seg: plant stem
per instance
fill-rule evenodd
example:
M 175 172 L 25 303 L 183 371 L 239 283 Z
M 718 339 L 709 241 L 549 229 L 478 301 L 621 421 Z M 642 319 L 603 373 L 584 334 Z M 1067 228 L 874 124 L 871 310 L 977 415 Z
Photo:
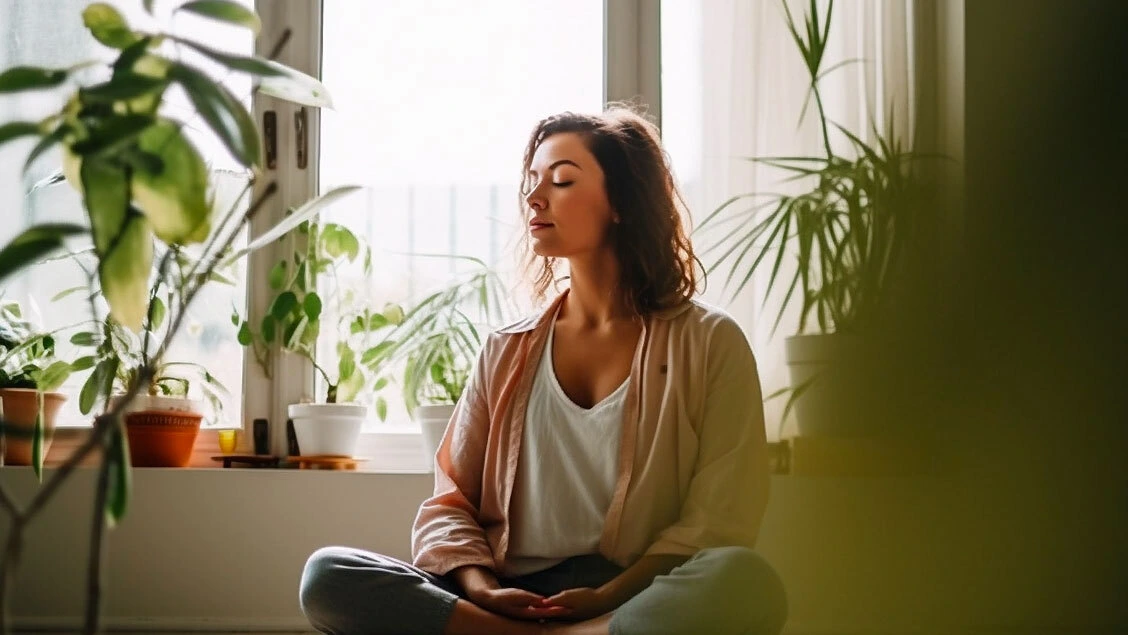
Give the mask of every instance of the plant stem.
M 834 156 L 830 146 L 827 121 L 820 92 L 817 86 L 817 79 L 812 85 L 812 89 L 818 110 L 824 147 L 827 155 L 828 161 L 832 160 Z
M 95 635 L 98 631 L 101 601 L 101 567 L 104 549 L 105 513 L 110 466 L 109 455 L 104 455 L 101 464 L 96 488 L 89 559 L 88 564 L 87 601 L 84 634 Z M 110 427 L 100 423 L 95 434 L 103 446 L 107 445 Z

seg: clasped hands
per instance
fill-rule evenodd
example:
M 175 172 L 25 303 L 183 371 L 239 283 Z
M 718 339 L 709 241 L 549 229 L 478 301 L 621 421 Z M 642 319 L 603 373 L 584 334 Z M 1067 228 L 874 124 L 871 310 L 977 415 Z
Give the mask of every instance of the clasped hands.
M 470 598 L 472 602 L 485 609 L 495 613 L 518 619 L 534 620 L 541 619 L 561 619 L 571 621 L 581 621 L 600 616 L 616 608 L 612 598 L 598 589 L 586 587 L 565 590 L 549 597 L 516 588 L 502 588 L 481 590 Z

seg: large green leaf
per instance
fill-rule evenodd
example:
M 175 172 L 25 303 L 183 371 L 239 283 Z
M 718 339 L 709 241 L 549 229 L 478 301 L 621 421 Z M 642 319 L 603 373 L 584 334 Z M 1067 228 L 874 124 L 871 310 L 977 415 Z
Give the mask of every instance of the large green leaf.
M 199 71 L 189 66 L 177 63 L 170 68 L 170 77 L 181 84 L 198 112 L 237 160 L 244 166 L 261 165 L 261 150 L 259 136 L 253 120 L 241 102 L 226 87 Z
M 158 173 L 139 170 L 133 173 L 132 190 L 134 203 L 147 217 L 158 237 L 168 244 L 181 244 L 205 241 L 210 231 L 211 208 L 207 200 L 207 168 L 197 149 L 182 133 L 178 123 L 163 119 L 144 131 L 137 139 L 140 149 L 159 158 L 163 169 Z
M 259 92 L 284 100 L 303 105 L 331 109 L 333 105 L 331 96 L 327 88 L 317 79 L 309 75 L 296 70 L 285 67 L 287 72 L 282 75 L 263 76 L 258 86 Z
M 132 31 L 122 15 L 113 7 L 106 3 L 99 2 L 90 4 L 82 13 L 84 23 L 98 41 L 104 45 L 119 49 L 125 49 L 138 41 L 139 37 Z
M 129 197 L 129 186 L 125 170 L 107 161 L 91 158 L 81 162 L 80 175 L 86 208 L 91 225 L 95 248 L 100 257 L 105 257 L 120 235 L 124 230 L 130 206 Z
M 40 372 L 35 377 L 38 389 L 45 392 L 51 392 L 57 390 L 69 377 L 72 371 L 71 364 L 60 360 L 54 362 Z
M 118 101 L 130 101 L 146 95 L 157 92 L 165 87 L 168 81 L 161 77 L 157 77 L 131 72 L 115 73 L 112 79 L 106 82 L 80 89 L 79 94 L 81 100 L 85 103 L 112 103 Z
M 63 70 L 24 66 L 17 66 L 0 73 L 0 93 L 16 92 L 30 90 L 51 88 L 59 85 L 65 81 L 68 75 L 67 71 Z
M 110 433 L 110 440 L 107 455 L 109 474 L 105 513 L 108 526 L 112 528 L 123 518 L 127 510 L 132 486 L 131 480 L 130 457 L 127 438 L 120 426 L 116 426 Z
M 257 14 L 253 11 L 239 3 L 228 0 L 193 0 L 182 5 L 178 9 L 221 21 L 246 27 L 257 35 L 261 29 L 261 22 Z
M 41 260 L 50 254 L 62 248 L 66 237 L 86 233 L 86 227 L 73 224 L 48 223 L 34 226 L 21 233 L 0 251 L 0 282 L 14 273 Z
M 199 42 L 184 38 L 169 36 L 171 40 L 190 47 L 216 62 L 230 69 L 254 75 L 266 77 L 273 76 L 283 77 L 295 72 L 284 65 L 267 59 L 256 56 L 252 57 L 236 55 L 214 49 Z
M 153 253 L 152 228 L 145 216 L 132 211 L 127 218 L 121 233 L 115 240 L 110 252 L 102 256 L 99 268 L 99 275 L 103 293 L 110 308 L 110 315 L 121 324 L 135 331 L 139 331 L 147 314 L 148 304 L 148 279 L 152 269 Z
M 37 136 L 41 134 L 38 124 L 31 122 L 16 121 L 0 125 L 0 145 L 19 137 L 36 135 Z
M 361 186 L 342 186 L 333 189 L 326 193 L 307 202 L 277 224 L 252 241 L 245 247 L 231 254 L 220 264 L 220 268 L 226 267 L 244 256 L 273 242 L 313 217 L 323 209 L 335 203 L 348 195 L 361 189 Z

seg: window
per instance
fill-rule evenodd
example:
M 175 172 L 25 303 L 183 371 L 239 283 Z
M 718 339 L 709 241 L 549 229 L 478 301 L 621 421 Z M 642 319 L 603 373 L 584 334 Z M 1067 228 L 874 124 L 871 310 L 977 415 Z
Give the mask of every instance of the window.
M 243 352 L 227 317 L 233 304 L 242 307 L 246 298 L 245 273 L 236 272 L 234 285 L 216 285 L 200 294 L 167 360 L 203 363 L 229 391 L 221 416 L 204 423 L 211 426 L 238 426 L 242 409 Z M 70 1 L 44 3 L 4 2 L 0 36 L 7 45 L 0 48 L 0 67 L 28 65 L 63 68 L 108 54 L 92 39 L 82 23 L 81 8 L 89 2 Z M 36 189 L 25 197 L 24 193 L 59 169 L 61 158 L 57 149 L 44 155 L 24 174 L 21 167 L 34 142 L 22 139 L 0 147 L 0 209 L 23 211 L 5 215 L 17 222 L 0 225 L 0 243 L 4 244 L 29 225 L 50 220 L 84 222 L 80 198 L 73 188 L 63 183 Z M 86 284 L 86 274 L 74 260 L 60 259 L 6 282 L 0 292 L 5 302 L 18 301 L 34 322 L 47 329 L 64 329 L 57 348 L 64 359 L 73 359 L 75 353 L 67 340 L 91 314 L 84 293 L 73 293 L 54 300 L 63 291 Z M 188 120 L 187 130 L 214 172 L 216 205 L 230 205 L 246 183 L 246 176 L 215 137 L 205 132 L 199 121 Z M 158 20 L 175 33 L 206 39 L 214 47 L 233 52 L 250 53 L 253 45 L 249 32 L 182 13 L 168 16 L 169 4 L 157 2 Z M 57 90 L 0 97 L 0 122 L 38 119 L 44 112 L 57 110 L 73 89 L 71 84 Z M 218 67 L 190 51 L 170 49 L 170 54 L 180 55 L 210 72 L 237 95 L 250 95 L 250 81 L 245 77 L 221 73 Z M 58 426 L 89 426 L 89 417 L 80 414 L 77 398 L 69 398 L 59 415 Z M 133 0 L 112 1 L 130 23 L 139 27 L 154 20 Z M 190 109 L 187 99 L 181 92 L 169 92 L 166 115 L 182 120 Z M 76 396 L 88 373 L 74 375 L 62 390 Z
M 320 181 L 323 189 L 342 184 L 363 184 L 365 192 L 332 207 L 323 220 L 347 225 L 373 247 L 373 276 L 350 283 L 359 300 L 379 309 L 387 302 L 408 303 L 446 283 L 461 265 L 453 259 L 425 257 L 413 254 L 453 254 L 475 257 L 503 270 L 512 268 L 512 242 L 520 228 L 515 221 L 522 153 L 532 127 L 541 117 L 564 110 L 597 111 L 603 100 L 603 4 L 601 0 L 571 1 L 565 10 L 553 3 L 507 0 L 473 3 L 450 0 L 404 3 L 325 0 L 323 18 L 322 74 L 337 106 L 321 116 Z M 336 367 L 331 320 L 324 322 L 319 357 Z M 394 386 L 387 392 L 390 424 L 409 421 Z M 378 429 L 374 416 L 368 429 Z

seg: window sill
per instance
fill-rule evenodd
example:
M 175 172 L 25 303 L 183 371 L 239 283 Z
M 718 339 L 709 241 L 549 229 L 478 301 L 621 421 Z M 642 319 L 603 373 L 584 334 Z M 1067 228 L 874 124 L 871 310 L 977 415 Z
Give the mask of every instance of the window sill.
M 360 460 L 356 470 L 346 471 L 351 473 L 402 474 L 430 474 L 431 470 L 422 449 L 422 435 L 418 426 L 402 425 L 389 425 L 383 429 L 361 433 L 356 454 Z M 218 429 L 200 429 L 189 464 L 186 468 L 136 468 L 141 469 L 219 469 L 262 472 L 262 468 L 238 467 L 223 468 L 220 462 L 211 458 L 224 455 L 219 449 Z M 90 433 L 91 427 L 57 427 L 44 462 L 46 467 L 58 467 L 80 447 Z M 100 453 L 93 452 L 81 462 L 79 466 L 96 466 L 99 462 Z M 249 451 L 240 435 L 236 453 Z

